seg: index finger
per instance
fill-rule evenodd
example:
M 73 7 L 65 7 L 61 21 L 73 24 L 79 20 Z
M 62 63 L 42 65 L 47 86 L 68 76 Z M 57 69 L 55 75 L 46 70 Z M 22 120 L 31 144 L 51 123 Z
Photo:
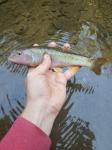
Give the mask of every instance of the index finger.
M 49 55 L 47 54 L 45 54 L 44 57 L 43 61 L 40 65 L 35 68 L 35 72 L 36 72 L 40 74 L 44 74 L 45 73 L 50 69 L 51 65 L 51 59 Z
M 66 71 L 64 73 L 65 78 L 68 80 L 77 73 L 80 69 L 80 67 L 78 66 L 74 66 L 76 67 L 71 67 Z

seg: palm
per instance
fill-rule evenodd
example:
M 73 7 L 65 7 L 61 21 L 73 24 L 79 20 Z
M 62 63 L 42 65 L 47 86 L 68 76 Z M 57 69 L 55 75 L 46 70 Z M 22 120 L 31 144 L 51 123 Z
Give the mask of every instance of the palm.
M 50 71 L 50 72 L 47 73 L 46 78 L 47 80 L 48 78 L 48 83 L 49 97 L 50 95 L 49 100 L 50 104 L 54 106 L 57 111 L 59 111 L 64 103 L 66 95 L 66 84 L 67 80 L 66 79 L 62 73 L 55 73 Z

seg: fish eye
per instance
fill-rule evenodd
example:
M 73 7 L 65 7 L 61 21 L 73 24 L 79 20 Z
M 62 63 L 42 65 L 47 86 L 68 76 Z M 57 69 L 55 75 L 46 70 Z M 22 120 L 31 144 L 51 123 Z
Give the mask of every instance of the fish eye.
M 20 55 L 23 53 L 19 51 L 18 50 L 17 54 Z

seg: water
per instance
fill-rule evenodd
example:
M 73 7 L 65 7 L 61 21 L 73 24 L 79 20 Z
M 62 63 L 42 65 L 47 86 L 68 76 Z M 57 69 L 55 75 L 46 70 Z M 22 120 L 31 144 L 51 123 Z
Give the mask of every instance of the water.
M 111 100 L 112 94 L 111 90 L 112 88 L 112 59 L 111 38 L 112 32 L 111 25 L 112 21 L 111 16 L 111 8 L 112 2 L 110 1 L 106 2 L 102 0 L 99 1 L 95 0 L 91 0 L 83 1 L 79 0 L 75 1 L 59 0 L 53 2 L 48 0 L 49 1 L 41 0 L 38 3 L 32 0 L 27 3 L 23 0 L 18 2 L 14 1 L 0 0 L 0 17 L 1 21 L 0 26 L 0 75 L 0 138 L 1 140 L 15 119 L 21 113 L 24 108 L 26 101 L 24 85 L 24 81 L 27 71 L 25 66 L 14 65 L 11 63 L 7 62 L 7 56 L 12 49 L 17 49 L 17 48 L 30 46 L 34 43 L 42 43 L 46 45 L 49 41 L 55 41 L 62 47 L 65 42 L 70 42 L 72 47 L 77 47 L 76 53 L 80 53 L 88 56 L 97 57 L 102 56 L 108 58 L 109 63 L 102 68 L 102 73 L 98 76 L 87 68 L 81 68 L 80 70 L 72 80 L 68 82 L 67 89 L 67 100 L 56 120 L 52 131 L 51 136 L 53 142 L 51 150 L 96 150 L 108 150 L 112 149 L 112 116 L 111 118 L 112 110 L 112 104 Z M 15 13 L 11 12 L 15 11 Z

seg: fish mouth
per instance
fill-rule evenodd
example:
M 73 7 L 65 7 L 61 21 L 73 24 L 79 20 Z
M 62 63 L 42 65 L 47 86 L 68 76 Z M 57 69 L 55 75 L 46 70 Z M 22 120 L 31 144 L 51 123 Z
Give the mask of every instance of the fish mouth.
M 20 62 L 16 62 L 18 61 L 13 59 L 14 58 L 9 57 L 8 60 L 8 62 L 19 64 L 22 64 Z
M 11 54 L 10 56 L 9 54 L 8 61 L 13 61 Z
M 14 59 L 14 55 L 12 54 L 10 54 L 8 58 L 8 61 L 15 62 Z
M 10 56 L 9 54 L 8 61 L 15 63 L 20 63 L 20 59 L 19 61 L 18 58 L 15 54 L 11 54 Z
M 13 58 L 9 57 L 8 56 L 8 61 L 13 62 L 15 62 Z

